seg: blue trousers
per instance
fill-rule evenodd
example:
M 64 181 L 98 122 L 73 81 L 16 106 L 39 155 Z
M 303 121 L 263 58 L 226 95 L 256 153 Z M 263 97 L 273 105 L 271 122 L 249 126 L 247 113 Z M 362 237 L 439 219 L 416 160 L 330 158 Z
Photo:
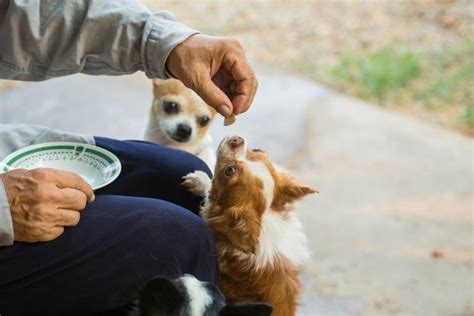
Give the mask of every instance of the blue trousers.
M 182 176 L 197 169 L 211 174 L 206 165 L 196 157 L 184 152 L 141 141 L 119 141 L 96 136 L 96 145 L 117 154 L 122 164 L 122 172 L 115 182 L 96 192 L 96 200 L 82 211 L 79 225 L 67 229 L 60 237 L 50 242 L 38 243 L 28 243 L 16 242 L 13 246 L 0 247 L 0 316 L 69 315 L 92 315 L 125 305 L 145 281 L 156 275 L 175 277 L 185 273 L 194 274 L 198 279 L 218 283 L 218 269 L 213 241 L 206 225 L 197 214 L 200 200 L 180 187 Z

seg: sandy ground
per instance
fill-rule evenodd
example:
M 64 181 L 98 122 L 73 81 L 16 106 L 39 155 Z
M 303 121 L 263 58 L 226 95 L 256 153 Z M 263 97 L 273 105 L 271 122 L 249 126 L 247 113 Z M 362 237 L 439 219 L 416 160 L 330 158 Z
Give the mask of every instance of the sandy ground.
M 305 290 L 299 316 L 351 316 L 355 315 L 448 316 L 474 315 L 473 292 L 474 277 L 473 220 L 473 143 L 471 139 L 415 119 L 399 115 L 332 92 L 304 79 L 259 67 L 260 88 L 251 111 L 239 117 L 235 125 L 225 129 L 220 118 L 211 129 L 216 141 L 224 136 L 234 134 L 245 136 L 253 146 L 266 149 L 273 159 L 290 170 L 298 180 L 318 188 L 321 193 L 303 200 L 300 209 L 300 214 L 310 241 L 312 260 L 304 277 Z M 0 123 L 24 123 L 41 124 L 69 131 L 120 138 L 140 138 L 151 99 L 150 82 L 141 75 L 115 78 L 78 75 L 39 83 L 26 83 L 0 95 Z
M 305 147 L 294 159 L 299 178 L 319 188 L 319 196 L 303 202 L 301 213 L 314 249 L 314 262 L 308 272 L 314 281 L 313 288 L 318 297 L 338 299 L 340 305 L 348 307 L 341 315 L 474 315 L 473 182 L 473 142 L 468 139 L 415 120 L 372 108 L 368 105 L 348 98 L 330 96 L 309 109 L 306 126 L 308 137 Z M 335 315 L 330 311 L 320 315 Z

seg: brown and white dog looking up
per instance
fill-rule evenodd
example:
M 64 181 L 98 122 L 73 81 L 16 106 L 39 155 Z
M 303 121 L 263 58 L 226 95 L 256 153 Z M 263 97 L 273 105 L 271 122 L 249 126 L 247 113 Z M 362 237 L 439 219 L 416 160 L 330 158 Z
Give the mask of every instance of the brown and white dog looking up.
M 235 136 L 223 140 L 218 148 L 216 168 L 212 182 L 205 173 L 197 171 L 184 177 L 183 186 L 195 194 L 208 197 L 201 214 L 208 224 L 214 236 L 218 253 L 221 276 L 221 289 L 229 302 L 260 301 L 273 305 L 273 316 L 295 316 L 301 287 L 299 277 L 305 264 L 309 259 L 309 253 L 303 228 L 295 213 L 295 202 L 316 190 L 297 183 L 289 175 L 277 171 L 269 160 L 264 152 L 258 149 L 248 149 L 243 138 Z
M 180 81 L 176 79 L 160 80 L 156 78 L 153 82 L 153 100 L 144 134 L 144 139 L 151 142 L 187 151 L 197 156 L 206 162 L 212 170 L 215 164 L 215 153 L 211 146 L 212 140 L 208 132 L 209 127 L 217 112 L 205 103 L 195 92 L 188 88 Z

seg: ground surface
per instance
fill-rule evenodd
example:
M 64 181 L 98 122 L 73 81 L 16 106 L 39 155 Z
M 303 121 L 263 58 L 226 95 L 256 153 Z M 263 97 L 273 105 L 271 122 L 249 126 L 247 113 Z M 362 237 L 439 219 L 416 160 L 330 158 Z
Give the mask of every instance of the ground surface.
M 235 133 L 247 137 L 252 145 L 266 149 L 273 158 L 292 172 L 298 179 L 319 189 L 320 194 L 308 198 L 301 204 L 300 213 L 309 238 L 313 258 L 304 277 L 305 289 L 300 315 L 316 316 L 389 315 L 451 316 L 474 315 L 473 290 L 474 278 L 473 217 L 473 141 L 466 137 L 423 122 L 344 97 L 320 87 L 309 81 L 282 73 L 259 69 L 260 88 L 251 111 L 237 119 L 237 123 L 229 128 L 223 128 L 221 119 L 211 129 L 215 139 Z M 0 123 L 35 123 L 70 131 L 121 138 L 136 138 L 140 136 L 151 99 L 150 82 L 139 75 L 115 78 L 78 75 L 39 83 L 26 83 L 0 94 Z

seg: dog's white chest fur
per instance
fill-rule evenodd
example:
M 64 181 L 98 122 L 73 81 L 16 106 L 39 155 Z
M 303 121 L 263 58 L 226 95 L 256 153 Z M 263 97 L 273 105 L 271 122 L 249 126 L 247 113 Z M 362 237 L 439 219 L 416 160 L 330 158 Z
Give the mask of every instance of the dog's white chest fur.
M 303 266 L 310 259 L 309 251 L 307 245 L 307 240 L 301 223 L 294 212 L 290 212 L 283 214 L 271 210 L 267 210 L 262 217 L 262 223 L 259 241 L 259 245 L 256 256 L 256 261 L 257 267 L 261 267 L 272 264 L 279 256 L 285 258 L 293 265 L 297 267 Z
M 195 152 L 192 152 L 204 161 L 213 172 L 215 167 L 216 161 L 216 156 L 215 151 L 212 147 L 212 137 L 209 135 L 207 135 L 202 143 L 200 148 L 194 148 Z

